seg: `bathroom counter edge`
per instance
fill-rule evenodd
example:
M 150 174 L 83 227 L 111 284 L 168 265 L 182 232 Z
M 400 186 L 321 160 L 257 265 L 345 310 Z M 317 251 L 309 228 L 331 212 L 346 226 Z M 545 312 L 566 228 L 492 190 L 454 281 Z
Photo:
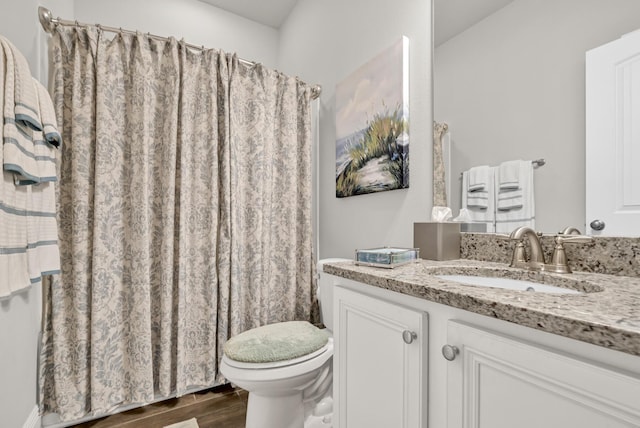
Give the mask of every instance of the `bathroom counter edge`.
M 439 261 L 422 260 L 392 269 L 359 266 L 352 262 L 332 262 L 324 264 L 323 271 L 328 274 L 483 315 L 634 355 L 640 356 L 640 316 L 637 311 L 640 304 L 640 278 L 578 272 L 566 275 L 549 274 L 559 281 L 566 280 L 588 284 L 602 289 L 602 291 L 572 295 L 537 293 L 463 285 L 441 279 L 433 275 L 433 268 L 496 269 L 526 276 L 534 274 L 518 269 L 508 268 L 504 264 L 466 259 Z

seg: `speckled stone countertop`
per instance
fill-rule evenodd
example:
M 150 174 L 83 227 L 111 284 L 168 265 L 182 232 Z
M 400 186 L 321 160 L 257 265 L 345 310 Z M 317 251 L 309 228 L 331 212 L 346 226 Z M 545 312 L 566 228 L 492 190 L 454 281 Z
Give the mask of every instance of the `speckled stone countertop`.
M 464 259 L 447 261 L 434 261 L 422 260 L 392 269 L 358 266 L 353 262 L 334 262 L 325 264 L 322 271 L 333 275 L 502 320 L 640 356 L 640 278 L 580 272 L 569 274 L 560 274 L 533 272 L 509 267 L 505 264 Z M 464 285 L 433 276 L 449 274 L 505 277 L 526 280 L 580 290 L 582 294 L 554 294 L 510 290 Z
M 602 237 L 593 237 L 593 242 L 589 244 L 566 245 L 565 250 L 570 267 L 574 271 L 588 272 L 636 277 L 640 277 L 640 238 L 622 237 Z M 484 233 L 461 233 L 461 259 L 468 259 L 504 263 L 509 263 L 513 252 L 514 242 L 499 239 L 495 234 Z M 547 260 L 551 258 L 554 246 L 553 236 L 545 235 L 540 238 L 541 244 Z

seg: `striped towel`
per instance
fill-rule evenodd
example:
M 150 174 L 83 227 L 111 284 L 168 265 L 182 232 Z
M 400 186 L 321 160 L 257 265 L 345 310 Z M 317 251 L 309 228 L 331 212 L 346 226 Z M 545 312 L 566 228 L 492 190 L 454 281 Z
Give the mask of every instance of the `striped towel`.
M 27 241 L 26 250 L 30 284 L 41 282 L 41 275 L 46 275 L 60 273 L 60 259 L 57 241 L 57 229 L 55 205 L 55 193 L 54 182 L 44 182 L 37 185 L 27 186 L 28 191 L 26 221 L 27 229 Z
M 484 191 L 486 192 L 489 180 L 490 167 L 486 165 L 481 166 L 473 167 L 469 169 L 469 179 L 468 192 L 471 193 L 479 191 Z
M 61 145 L 62 139 L 58 130 L 56 117 L 52 101 L 45 87 L 38 81 L 34 78 L 34 84 L 36 85 L 41 119 L 43 128 L 42 131 L 47 142 L 51 145 L 57 148 Z
M 26 208 L 27 193 L 29 186 L 15 186 L 13 174 L 2 170 L 2 181 L 0 181 L 0 272 L 4 272 L 0 277 L 0 298 L 5 297 L 28 286 L 30 282 L 26 250 L 27 236 L 27 223 Z M 2 151 L 0 151 L 0 158 L 2 158 Z
M 23 184 L 39 183 L 39 175 L 33 140 L 33 132 L 39 121 L 34 119 L 35 114 L 27 115 L 38 103 L 30 71 L 24 69 L 23 59 L 16 59 L 16 56 L 24 58 L 10 42 L 4 38 L 0 37 L 0 44 L 3 48 L 5 72 L 4 77 L 3 134 L 3 167 L 5 171 L 11 171 L 15 173 L 18 180 Z M 27 100 L 20 98 L 31 95 L 33 99 Z M 27 86 L 31 87 L 32 91 L 26 90 Z
M 481 191 L 469 192 L 469 171 L 464 171 L 462 181 L 462 208 L 467 209 L 473 223 L 474 222 L 480 222 L 486 224 L 486 232 L 493 233 L 495 230 L 495 193 L 494 184 L 495 168 L 490 167 L 487 177 L 487 182 L 486 191 Z M 478 196 L 473 196 L 475 194 Z
M 513 190 L 517 190 L 521 188 L 520 181 L 520 170 L 522 161 L 518 160 L 510 161 L 503 162 L 499 165 L 498 170 L 499 182 L 499 191 Z
M 33 130 L 42 131 L 42 126 L 40 116 L 40 109 L 37 98 L 37 91 L 33 83 L 33 80 L 27 60 L 13 44 L 5 39 L 11 50 L 13 55 L 15 72 L 15 92 L 14 96 L 15 108 L 15 120 L 21 124 Z
M 46 89 L 37 80 L 33 79 L 33 84 L 36 89 L 37 98 L 40 111 L 44 111 L 51 115 L 48 118 L 47 133 L 36 130 L 32 130 L 34 152 L 36 163 L 38 170 L 37 178 L 38 182 L 44 182 L 57 181 L 55 151 L 60 144 L 61 138 L 57 130 L 56 122 L 50 97 Z
M 518 161 L 519 167 L 518 177 L 519 189 L 509 190 L 510 191 L 500 190 L 500 176 L 497 180 L 496 191 L 498 195 L 496 215 L 496 233 L 508 233 L 521 226 L 525 226 L 535 228 L 535 213 L 534 182 L 533 167 L 531 161 Z M 497 174 L 500 175 L 499 169 Z
M 0 273 L 0 298 L 8 296 L 40 281 L 42 275 L 60 272 L 60 260 L 57 239 L 55 192 L 54 183 L 56 179 L 56 147 L 60 145 L 61 139 L 57 130 L 51 100 L 46 90 L 32 78 L 26 61 L 10 42 L 0 36 L 0 99 L 3 119 L 0 128 L 0 140 L 3 144 L 0 156 L 2 179 L 0 183 Z M 46 117 L 47 126 L 43 126 L 39 120 Z

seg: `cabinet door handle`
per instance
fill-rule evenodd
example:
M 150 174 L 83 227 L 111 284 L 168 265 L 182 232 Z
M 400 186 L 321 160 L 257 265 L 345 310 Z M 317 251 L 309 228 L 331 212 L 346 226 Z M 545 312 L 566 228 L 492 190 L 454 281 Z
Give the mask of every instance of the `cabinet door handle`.
M 459 349 L 455 346 L 449 345 L 447 344 L 442 347 L 442 353 L 445 359 L 449 361 L 453 361 L 459 353 Z
M 412 331 L 406 330 L 404 330 L 402 334 L 403 339 L 405 343 L 410 344 L 415 340 L 417 339 L 417 333 Z

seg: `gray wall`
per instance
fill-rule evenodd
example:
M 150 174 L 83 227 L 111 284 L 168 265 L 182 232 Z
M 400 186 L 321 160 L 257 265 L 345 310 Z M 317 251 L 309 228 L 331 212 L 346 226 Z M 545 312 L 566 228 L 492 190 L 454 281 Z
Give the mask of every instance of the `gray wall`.
M 76 0 L 75 5 L 75 18 L 82 22 L 95 23 L 132 30 L 136 30 L 162 36 L 173 36 L 179 40 L 184 39 L 187 43 L 221 49 L 227 52 L 236 52 L 241 58 L 262 63 L 270 67 L 276 67 L 278 44 L 278 30 L 238 16 L 197 0 Z
M 319 155 L 320 257 L 353 257 L 355 249 L 382 246 L 413 246 L 413 222 L 429 220 L 431 212 L 432 183 L 431 38 L 431 3 L 427 0 L 372 1 L 368 0 L 301 0 L 281 29 L 280 40 L 279 68 L 308 82 L 321 84 L 323 88 L 321 99 Z M 408 36 L 410 45 L 410 188 L 338 199 L 335 195 L 335 88 L 338 83 L 363 64 L 399 39 L 401 35 Z
M 516 0 L 459 35 L 436 47 L 434 55 L 434 120 L 449 123 L 452 145 L 452 206 L 456 214 L 460 206 L 460 172 L 476 165 L 496 165 L 505 160 L 546 158 L 547 165 L 535 171 L 536 226 L 540 231 L 555 232 L 569 225 L 585 230 L 585 131 L 584 60 L 586 51 L 640 28 L 640 2 L 632 0 Z

